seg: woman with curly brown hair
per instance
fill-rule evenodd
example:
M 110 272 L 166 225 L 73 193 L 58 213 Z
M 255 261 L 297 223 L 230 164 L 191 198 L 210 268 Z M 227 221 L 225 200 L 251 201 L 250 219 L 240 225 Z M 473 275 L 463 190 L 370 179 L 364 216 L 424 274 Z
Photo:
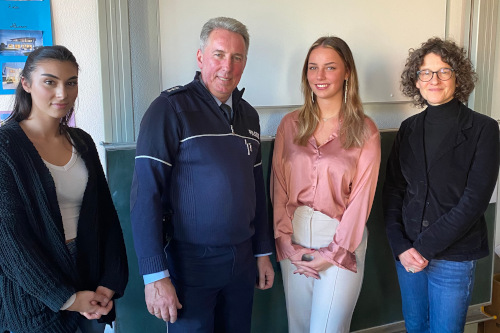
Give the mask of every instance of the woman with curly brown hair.
M 364 114 L 358 90 L 358 79 L 353 56 L 347 44 L 339 37 L 321 37 L 311 46 L 306 57 L 302 72 L 302 88 L 305 99 L 304 105 L 299 109 L 285 116 L 279 125 L 274 146 L 272 187 L 274 215 L 274 226 L 277 255 L 282 271 L 290 333 L 319 332 L 349 332 L 351 318 L 361 287 L 367 242 L 367 232 L 365 226 L 374 198 L 380 161 L 380 143 L 379 132 L 373 121 Z
M 395 258 L 402 299 L 402 306 L 407 332 L 463 332 L 473 286 L 476 260 L 488 255 L 487 229 L 484 214 L 496 183 L 499 164 L 499 135 L 498 124 L 493 119 L 473 111 L 464 105 L 473 89 L 476 79 L 473 67 L 464 50 L 453 42 L 432 37 L 418 49 L 411 50 L 401 77 L 403 93 L 412 99 L 417 106 L 427 106 L 422 112 L 405 120 L 401 125 L 388 161 L 384 194 L 384 207 L 387 235 Z

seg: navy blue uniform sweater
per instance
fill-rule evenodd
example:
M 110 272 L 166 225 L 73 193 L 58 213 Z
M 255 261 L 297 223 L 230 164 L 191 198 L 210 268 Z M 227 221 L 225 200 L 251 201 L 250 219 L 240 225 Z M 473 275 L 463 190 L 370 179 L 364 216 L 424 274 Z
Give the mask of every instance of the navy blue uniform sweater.
M 272 252 L 272 240 L 270 224 L 267 219 L 265 193 L 261 161 L 259 117 L 255 109 L 241 98 L 243 91 L 236 90 L 232 93 L 234 116 L 233 125 L 227 121 L 213 97 L 200 81 L 199 72 L 191 83 L 164 91 L 150 106 L 143 118 L 137 143 L 135 166 L 131 194 L 131 217 L 135 247 L 138 258 L 140 273 L 144 275 L 167 270 L 167 259 L 164 252 L 166 232 L 178 241 L 201 245 L 235 245 L 251 238 L 255 255 Z

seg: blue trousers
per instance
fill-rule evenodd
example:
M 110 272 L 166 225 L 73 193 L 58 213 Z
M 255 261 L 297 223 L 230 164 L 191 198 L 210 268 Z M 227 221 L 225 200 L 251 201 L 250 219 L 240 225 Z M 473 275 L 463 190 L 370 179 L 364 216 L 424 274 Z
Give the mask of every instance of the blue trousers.
M 235 246 L 208 246 L 183 243 L 171 241 L 167 248 L 168 268 L 180 302 L 184 307 L 178 311 L 178 320 L 173 324 L 167 323 L 169 333 L 201 332 L 205 333 L 222 332 L 250 332 L 251 317 L 254 289 L 256 281 L 256 260 L 253 255 L 251 239 Z
M 476 260 L 459 262 L 440 260 L 431 260 L 426 268 L 418 273 L 408 273 L 400 262 L 396 260 L 396 267 L 401 291 L 403 314 L 407 333 L 428 333 L 463 332 L 474 283 L 474 275 L 476 264 Z

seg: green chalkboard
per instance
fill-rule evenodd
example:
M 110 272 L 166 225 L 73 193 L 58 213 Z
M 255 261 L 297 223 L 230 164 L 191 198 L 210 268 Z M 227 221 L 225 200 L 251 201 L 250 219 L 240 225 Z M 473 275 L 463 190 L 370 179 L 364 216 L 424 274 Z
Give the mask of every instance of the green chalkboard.
M 401 302 L 398 283 L 393 258 L 385 234 L 381 197 L 381 191 L 385 178 L 385 165 L 397 131 L 381 131 L 382 159 L 377 189 L 372 210 L 367 225 L 369 234 L 364 282 L 351 324 L 351 332 L 402 321 Z M 129 282 L 124 297 L 117 301 L 117 316 L 115 333 L 158 332 L 164 332 L 165 324 L 148 313 L 144 301 L 144 289 L 142 278 L 138 273 L 137 260 L 133 246 L 129 212 L 129 196 L 133 170 L 135 151 L 134 147 L 107 146 L 106 153 L 108 181 L 123 229 L 127 250 L 130 272 Z M 286 309 L 280 270 L 273 255 L 272 259 L 276 272 L 275 284 L 271 290 L 264 291 L 256 290 L 255 294 L 252 321 L 252 333 L 287 333 Z M 472 305 L 490 303 L 493 254 L 489 256 L 478 261 L 475 282 Z M 264 175 L 268 191 L 273 141 L 263 139 L 262 148 Z M 486 213 L 486 219 L 488 224 L 490 249 L 493 249 L 493 241 L 495 214 L 495 204 L 490 204 Z M 269 216 L 272 220 L 272 209 L 268 201 Z
M 124 236 L 128 259 L 129 271 L 129 281 L 123 297 L 116 301 L 116 319 L 114 329 L 115 333 L 158 332 L 166 332 L 166 324 L 162 321 L 151 315 L 147 310 L 144 298 L 144 286 L 142 278 L 139 274 L 138 263 L 134 248 L 130 218 L 130 206 L 129 202 L 131 185 L 135 158 L 135 146 L 115 147 L 108 146 L 106 149 L 106 158 L 108 182 L 113 200 L 118 213 Z

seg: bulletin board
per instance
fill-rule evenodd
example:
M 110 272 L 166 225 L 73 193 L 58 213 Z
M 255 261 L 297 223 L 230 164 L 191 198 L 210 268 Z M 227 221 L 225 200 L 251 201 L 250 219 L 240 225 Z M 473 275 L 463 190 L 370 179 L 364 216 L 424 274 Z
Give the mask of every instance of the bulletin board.
M 50 4 L 50 0 L 22 0 L 14 1 L 0 0 L 0 66 L 2 73 L 2 81 L 0 87 L 0 94 L 14 94 L 19 81 L 19 75 L 23 68 L 28 55 L 37 48 L 43 46 L 52 45 L 52 34 Z
M 363 102 L 395 102 L 408 100 L 400 93 L 400 77 L 409 48 L 418 48 L 421 43 L 434 36 L 445 37 L 447 11 L 446 0 L 426 0 L 412 1 L 390 0 L 316 0 L 312 1 L 294 0 L 218 0 L 208 1 L 186 0 L 161 0 L 159 4 L 160 10 L 160 32 L 162 79 L 163 89 L 191 82 L 197 69 L 196 52 L 199 47 L 199 34 L 204 23 L 210 18 L 224 16 L 236 18 L 247 26 L 250 34 L 250 44 L 248 61 L 238 88 L 246 88 L 244 98 L 255 106 L 278 106 L 303 104 L 300 86 L 301 70 L 309 47 L 318 37 L 326 35 L 337 36 L 345 40 L 353 52 L 360 81 L 360 91 Z

